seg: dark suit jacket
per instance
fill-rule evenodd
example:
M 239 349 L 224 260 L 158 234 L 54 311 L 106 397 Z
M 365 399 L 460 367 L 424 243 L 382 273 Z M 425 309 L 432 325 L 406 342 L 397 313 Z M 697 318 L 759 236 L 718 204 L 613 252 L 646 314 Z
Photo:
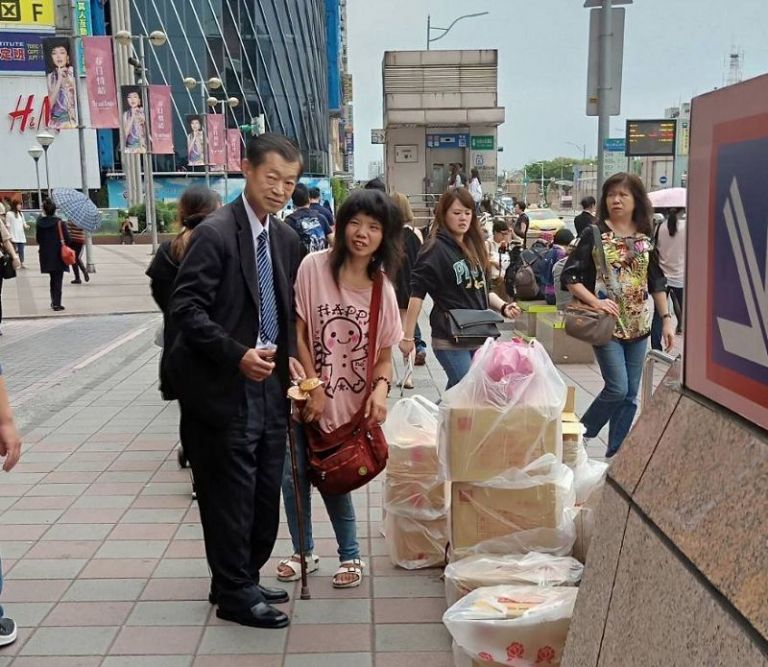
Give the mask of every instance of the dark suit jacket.
M 171 320 L 179 332 L 168 358 L 169 379 L 183 407 L 193 410 L 196 417 L 223 427 L 236 414 L 244 399 L 244 377 L 239 370 L 239 362 L 248 349 L 255 346 L 259 327 L 259 298 L 257 265 L 251 228 L 242 198 L 220 209 L 195 228 L 177 276 L 169 308 Z M 272 216 L 269 225 L 270 248 L 280 327 L 276 370 L 286 392 L 289 384 L 288 356 L 296 356 L 294 285 L 301 255 L 301 245 L 297 234 L 288 225 Z

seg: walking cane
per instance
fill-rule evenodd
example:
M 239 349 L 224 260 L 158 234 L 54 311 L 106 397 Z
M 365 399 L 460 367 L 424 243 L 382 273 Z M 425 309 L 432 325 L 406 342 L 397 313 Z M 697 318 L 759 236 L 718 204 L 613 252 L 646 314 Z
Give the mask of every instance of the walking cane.
M 299 478 L 296 455 L 296 450 L 297 452 L 292 414 L 294 405 L 294 397 L 289 389 L 288 432 L 289 450 L 291 462 L 291 468 L 297 517 L 299 536 L 300 562 L 301 574 L 301 586 L 300 599 L 305 600 L 311 599 L 311 595 L 308 587 L 304 525 L 303 508 L 299 484 Z

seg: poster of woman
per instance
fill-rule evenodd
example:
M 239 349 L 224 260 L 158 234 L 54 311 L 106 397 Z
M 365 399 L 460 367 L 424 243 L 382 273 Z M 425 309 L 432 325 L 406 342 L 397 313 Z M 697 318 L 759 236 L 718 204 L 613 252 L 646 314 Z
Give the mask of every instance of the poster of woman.
M 203 117 L 200 115 L 186 115 L 186 121 L 188 132 L 187 136 L 188 156 L 188 166 L 204 166 L 205 162 L 204 159 L 203 146 L 204 142 L 203 135 Z
M 53 129 L 76 129 L 78 125 L 76 94 L 76 82 L 74 69 L 72 63 L 73 45 L 71 39 L 64 37 L 53 37 L 43 39 L 43 48 L 46 66 L 46 74 L 50 115 L 48 126 Z
M 122 85 L 121 89 L 122 107 L 122 123 L 124 142 L 123 151 L 127 154 L 143 154 L 147 152 L 146 124 L 145 111 L 143 107 L 141 91 L 141 87 L 137 85 Z

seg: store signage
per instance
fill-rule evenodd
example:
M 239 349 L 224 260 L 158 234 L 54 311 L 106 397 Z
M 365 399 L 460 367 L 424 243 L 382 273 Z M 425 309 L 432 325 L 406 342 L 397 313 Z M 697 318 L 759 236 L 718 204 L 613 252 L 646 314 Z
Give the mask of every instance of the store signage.
M 45 71 L 45 60 L 43 54 L 42 35 L 35 33 L 9 32 L 0 34 L 0 72 L 5 74 L 39 72 Z
M 0 0 L 0 30 L 43 30 L 47 32 L 53 32 L 55 27 L 54 0 Z
M 173 141 L 172 116 L 171 87 L 167 85 L 150 85 L 148 90 L 150 111 L 150 140 L 151 154 L 170 154 L 174 153 Z
M 75 29 L 76 35 L 84 37 L 88 36 L 92 34 L 92 26 L 90 4 L 90 0 L 76 0 L 74 5 L 75 21 Z M 77 44 L 78 62 L 78 71 L 80 76 L 85 76 L 85 68 L 84 49 L 82 43 Z
M 444 134 L 427 134 L 426 137 L 427 148 L 467 148 L 470 142 L 469 138 L 469 134 L 465 133 L 451 134 Z
M 471 136 L 471 149 L 476 150 L 494 150 L 495 144 L 495 140 L 493 135 L 483 135 L 479 136 Z
M 17 99 L 15 110 L 9 112 L 7 116 L 11 119 L 10 128 L 12 133 L 16 128 L 20 134 L 28 130 L 35 130 L 40 129 L 49 125 L 51 117 L 51 108 L 49 98 L 46 94 L 35 104 L 35 96 L 34 94 L 31 95 L 19 95 Z
M 87 78 L 88 99 L 90 114 L 90 127 L 101 129 L 118 128 L 120 123 L 112 54 L 112 38 L 105 36 L 83 38 L 82 42 L 86 66 L 91 70 L 91 76 Z

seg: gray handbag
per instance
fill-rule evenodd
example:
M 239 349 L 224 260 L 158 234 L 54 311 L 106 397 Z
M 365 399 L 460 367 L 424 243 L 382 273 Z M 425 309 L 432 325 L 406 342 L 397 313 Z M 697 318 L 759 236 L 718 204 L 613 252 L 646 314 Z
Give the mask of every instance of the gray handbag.
M 567 335 L 595 346 L 602 346 L 608 343 L 613 337 L 617 323 L 617 318 L 609 313 L 592 307 L 575 299 L 571 304 L 566 307 L 564 321 Z M 593 254 L 597 269 L 610 292 L 614 292 L 615 279 L 608 269 L 600 231 L 597 225 L 592 225 L 593 239 Z

